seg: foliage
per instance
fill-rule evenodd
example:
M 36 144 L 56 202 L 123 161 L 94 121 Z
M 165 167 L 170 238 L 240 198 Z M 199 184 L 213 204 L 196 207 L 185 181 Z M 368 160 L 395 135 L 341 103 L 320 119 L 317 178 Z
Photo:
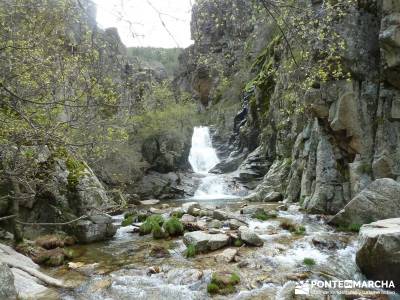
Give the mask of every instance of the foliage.
M 68 186 L 70 190 L 75 190 L 76 187 L 79 182 L 79 180 L 84 174 L 87 167 L 84 162 L 78 160 L 71 156 L 67 156 L 69 157 L 66 160 L 66 166 L 69 173 L 67 178 L 68 182 Z
M 213 294 L 218 294 L 225 295 L 230 294 L 235 292 L 235 288 L 234 286 L 240 283 L 240 277 L 236 273 L 228 274 L 223 274 L 213 273 L 211 281 L 208 285 L 207 288 L 208 293 Z
M 188 258 L 192 258 L 196 256 L 197 255 L 197 251 L 195 245 L 191 244 L 189 245 L 188 245 L 186 250 L 185 251 L 185 257 Z
M 290 221 L 286 220 L 285 220 L 281 222 L 280 227 L 283 229 L 287 230 L 296 235 L 304 235 L 306 232 L 306 228 L 303 226 L 295 224 Z
M 276 213 L 267 213 L 263 210 L 257 210 L 253 215 L 252 217 L 262 221 L 265 221 L 270 219 L 275 218 L 277 217 Z
M 316 261 L 314 259 L 310 258 L 304 258 L 303 260 L 303 264 L 310 267 L 315 265 L 316 263 Z
M 339 226 L 338 229 L 340 231 L 349 232 L 353 232 L 358 233 L 360 230 L 362 226 L 362 224 L 356 223 L 352 223 L 346 226 L 344 225 Z
M 163 224 L 163 227 L 165 231 L 168 235 L 173 237 L 183 235 L 184 231 L 184 227 L 182 223 L 178 218 L 174 217 L 172 217 Z
M 128 216 L 125 218 L 124 219 L 121 223 L 121 226 L 124 227 L 128 226 L 133 224 L 134 220 L 134 216 L 130 215 L 131 216 Z
M 140 63 L 146 63 L 151 66 L 155 63 L 161 63 L 165 68 L 167 72 L 170 76 L 174 74 L 178 66 L 178 57 L 182 52 L 182 48 L 172 48 L 168 49 L 164 48 L 142 47 L 132 47 L 127 49 L 128 55 L 129 57 L 138 59 Z
M 237 238 L 239 239 L 235 239 L 234 244 L 235 247 L 241 247 L 244 243 L 241 239 Z
M 151 233 L 155 230 L 156 231 L 155 235 L 158 236 L 159 236 L 161 230 L 161 226 L 164 222 L 164 218 L 160 215 L 152 215 L 148 217 L 147 217 L 146 221 L 140 226 L 139 231 L 140 235 L 146 235 Z

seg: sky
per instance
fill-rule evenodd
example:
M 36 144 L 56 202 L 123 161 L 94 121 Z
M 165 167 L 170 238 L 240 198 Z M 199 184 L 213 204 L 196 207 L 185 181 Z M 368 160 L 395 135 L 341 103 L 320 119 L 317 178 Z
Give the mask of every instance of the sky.
M 138 47 L 160 47 L 164 48 L 183 47 L 187 47 L 193 43 L 190 37 L 190 24 L 192 0 L 94 0 L 97 6 L 97 23 L 101 28 L 116 27 L 124 44 L 129 47 L 137 46 Z M 165 27 L 162 25 L 164 21 Z

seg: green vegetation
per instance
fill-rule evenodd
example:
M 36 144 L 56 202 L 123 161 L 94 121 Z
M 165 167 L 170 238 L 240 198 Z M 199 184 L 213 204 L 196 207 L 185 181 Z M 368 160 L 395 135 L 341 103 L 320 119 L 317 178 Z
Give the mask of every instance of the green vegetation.
M 121 226 L 124 227 L 131 225 L 134 223 L 134 216 L 130 215 L 130 216 L 125 217 L 123 221 L 121 222 Z
M 236 238 L 233 245 L 236 247 L 240 247 L 245 243 L 240 239 L 238 238 L 237 240 Z
M 208 285 L 207 288 L 208 293 L 213 294 L 227 295 L 235 292 L 235 285 L 239 284 L 240 282 L 240 276 L 235 273 L 227 274 L 223 274 L 213 273 L 211 281 Z
M 196 256 L 197 255 L 197 251 L 195 246 L 191 244 L 192 245 L 188 245 L 186 250 L 185 253 L 185 257 L 188 258 L 192 258 Z
M 314 266 L 316 263 L 314 259 L 310 258 L 304 258 L 303 260 L 303 264 L 309 267 Z
M 66 161 L 66 166 L 69 173 L 67 178 L 68 182 L 68 186 L 70 190 L 74 190 L 78 184 L 79 183 L 79 179 L 83 176 L 86 169 L 86 167 L 85 163 L 74 158 L 70 156 L 69 156 Z
M 167 72 L 170 76 L 174 74 L 178 66 L 178 57 L 182 52 L 182 48 L 172 48 L 168 49 L 164 48 L 142 47 L 132 47 L 127 49 L 128 56 L 132 58 L 137 58 L 139 61 L 149 65 L 153 65 L 156 63 L 161 63 L 165 68 Z
M 353 232 L 358 233 L 360 230 L 362 226 L 362 224 L 356 223 L 352 223 L 348 225 L 340 225 L 338 228 L 339 231 L 348 232 Z
M 174 217 L 171 218 L 163 224 L 163 227 L 165 231 L 168 235 L 173 237 L 183 235 L 184 231 L 184 227 L 182 223 L 178 218 Z
M 280 227 L 283 229 L 287 230 L 296 235 L 303 235 L 306 233 L 306 229 L 304 226 L 295 224 L 288 220 L 285 220 L 281 222 Z
M 181 219 L 182 217 L 185 213 L 182 211 L 175 211 L 171 213 L 171 217 L 175 217 L 176 218 Z
M 157 238 L 162 235 L 161 234 L 161 226 L 164 222 L 163 216 L 159 215 L 153 215 L 148 217 L 144 223 L 140 226 L 139 231 L 140 235 L 146 235 L 152 233 L 154 229 L 156 231 L 155 235 Z
M 276 213 L 268 213 L 263 210 L 257 210 L 253 215 L 252 217 L 262 221 L 264 221 L 278 217 Z

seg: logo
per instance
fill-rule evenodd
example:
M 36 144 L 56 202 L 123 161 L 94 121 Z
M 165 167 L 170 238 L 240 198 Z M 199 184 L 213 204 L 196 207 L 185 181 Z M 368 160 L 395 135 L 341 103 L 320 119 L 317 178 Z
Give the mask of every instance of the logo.
M 295 295 L 310 295 L 310 286 L 309 281 L 300 281 L 295 287 Z

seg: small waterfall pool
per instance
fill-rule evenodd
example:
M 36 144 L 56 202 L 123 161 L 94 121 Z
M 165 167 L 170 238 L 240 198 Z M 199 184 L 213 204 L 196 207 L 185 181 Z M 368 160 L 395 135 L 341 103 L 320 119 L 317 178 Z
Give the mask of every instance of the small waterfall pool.
M 212 141 L 209 128 L 204 126 L 194 127 L 192 139 L 192 146 L 190 151 L 189 160 L 190 163 L 194 172 L 204 175 L 198 189 L 195 193 L 193 199 L 198 200 L 208 200 L 235 199 L 239 198 L 238 193 L 239 189 L 229 176 L 209 173 L 220 161 L 215 150 L 212 145 Z

